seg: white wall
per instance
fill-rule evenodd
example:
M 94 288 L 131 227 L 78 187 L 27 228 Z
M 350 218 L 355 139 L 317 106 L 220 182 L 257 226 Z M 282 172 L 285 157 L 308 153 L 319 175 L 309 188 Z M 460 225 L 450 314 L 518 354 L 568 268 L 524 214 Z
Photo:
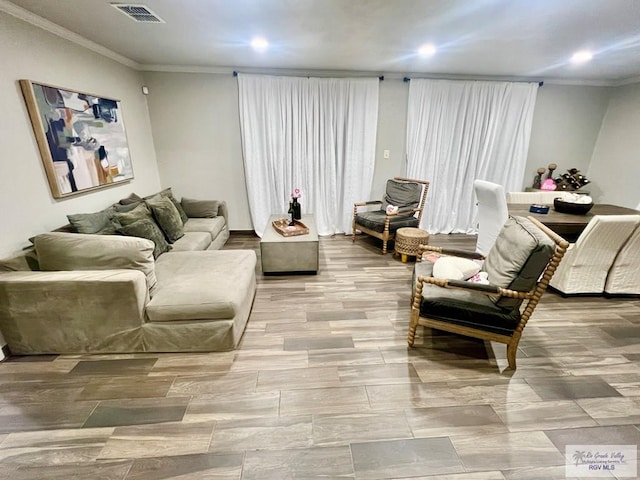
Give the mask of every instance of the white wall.
M 408 84 L 399 79 L 386 79 L 380 83 L 378 124 L 375 168 L 371 194 L 370 198 L 360 200 L 380 200 L 384 194 L 387 180 L 396 176 L 404 176 L 406 172 L 406 124 L 407 118 Z M 383 159 L 383 150 L 389 150 L 389 159 Z
M 141 77 L 138 72 L 17 19 L 0 11 L 0 103 L 2 110 L 0 117 L 0 143 L 2 150 L 0 161 L 0 224 L 2 228 L 0 239 L 0 256 L 5 256 L 24 247 L 31 236 L 67 224 L 66 214 L 97 211 L 134 191 L 144 194 L 159 190 L 160 185 L 146 101 L 141 92 Z M 18 79 L 27 79 L 121 100 L 135 178 L 129 183 L 63 199 L 54 199 L 51 194 L 23 97 L 18 83 Z
M 229 205 L 231 230 L 252 230 L 244 177 L 239 122 L 237 80 L 232 75 L 146 72 L 144 78 L 151 91 L 148 100 L 161 178 L 164 186 L 173 186 L 178 195 L 225 199 Z M 611 89 L 602 87 L 545 85 L 539 91 L 534 116 L 530 147 L 523 187 L 530 186 L 537 168 L 552 162 L 557 163 L 561 172 L 574 167 L 586 173 Z M 380 83 L 376 160 L 371 199 L 381 199 L 387 178 L 406 174 L 405 150 L 408 84 L 399 79 L 388 78 Z M 383 150 L 390 150 L 390 159 L 383 159 Z
M 616 88 L 612 94 L 594 150 L 587 176 L 592 182 L 589 187 L 596 202 L 614 204 L 634 208 L 640 203 L 640 187 L 637 182 L 640 177 L 640 83 Z
M 537 168 L 547 167 L 549 163 L 557 163 L 556 176 L 571 168 L 577 168 L 586 176 L 593 150 L 607 106 L 608 100 L 611 92 L 611 88 L 587 86 L 572 86 L 545 84 L 538 92 L 534 114 L 531 137 L 523 187 L 531 187 Z
M 143 76 L 150 92 L 148 99 L 159 169 L 163 186 L 172 188 L 178 199 L 182 196 L 194 198 L 226 200 L 229 211 L 229 227 L 233 230 L 252 230 L 252 225 L 246 192 L 239 119 L 237 79 L 230 74 L 154 73 L 147 72 Z

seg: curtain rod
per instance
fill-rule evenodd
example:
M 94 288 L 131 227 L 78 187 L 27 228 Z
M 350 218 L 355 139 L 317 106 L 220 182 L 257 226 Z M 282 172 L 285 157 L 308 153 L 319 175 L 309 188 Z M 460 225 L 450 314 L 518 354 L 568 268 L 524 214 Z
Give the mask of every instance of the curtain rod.
M 411 78 L 409 77 L 404 77 L 402 81 L 406 83 L 411 81 Z M 539 81 L 538 84 L 539 87 L 542 87 L 544 85 L 544 81 Z M 471 81 L 473 81 L 472 79 Z M 482 79 L 481 81 L 483 81 Z M 490 79 L 489 81 L 491 81 Z
M 377 77 L 380 81 L 384 81 L 385 78 L 384 75 L 381 75 Z M 232 73 L 233 77 L 237 77 L 238 76 L 238 72 L 234 70 Z M 309 76 L 306 77 L 309 78 Z

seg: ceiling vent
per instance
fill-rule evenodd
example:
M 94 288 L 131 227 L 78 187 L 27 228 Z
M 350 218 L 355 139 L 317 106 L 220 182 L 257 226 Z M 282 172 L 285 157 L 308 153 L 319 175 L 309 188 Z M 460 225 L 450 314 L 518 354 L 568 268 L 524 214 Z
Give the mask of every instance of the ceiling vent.
M 138 4 L 129 4 L 111 3 L 112 6 L 135 21 L 143 23 L 167 23 L 149 9 L 147 6 Z

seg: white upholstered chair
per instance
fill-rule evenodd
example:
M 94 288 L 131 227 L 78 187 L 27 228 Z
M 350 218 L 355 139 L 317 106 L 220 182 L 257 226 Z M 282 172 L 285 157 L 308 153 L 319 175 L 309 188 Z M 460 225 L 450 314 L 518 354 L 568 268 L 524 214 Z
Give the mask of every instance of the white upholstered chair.
M 549 285 L 564 294 L 600 294 L 604 292 L 608 273 L 619 251 L 640 223 L 640 215 L 616 215 L 600 216 L 596 215 L 591 220 L 576 242 L 570 246 Z
M 506 195 L 507 203 L 512 204 L 553 204 L 553 200 L 558 197 L 562 198 L 569 193 L 573 193 L 574 192 L 558 191 L 536 191 L 534 192 L 508 192 Z
M 604 291 L 609 294 L 627 294 L 640 295 L 640 226 L 638 226 L 620 250 L 615 258 L 607 277 Z
M 498 235 L 508 218 L 508 212 L 506 199 L 504 189 L 501 185 L 481 180 L 474 180 L 474 190 L 478 204 L 478 236 L 477 240 L 476 251 L 484 255 L 488 254 Z

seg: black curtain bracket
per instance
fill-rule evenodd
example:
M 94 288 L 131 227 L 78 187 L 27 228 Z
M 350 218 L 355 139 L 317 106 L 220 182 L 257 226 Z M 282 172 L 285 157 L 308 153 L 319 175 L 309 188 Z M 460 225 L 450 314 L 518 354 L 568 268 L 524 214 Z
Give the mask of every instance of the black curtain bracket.
M 233 76 L 236 77 L 238 76 L 238 72 L 237 71 L 233 71 Z
M 411 79 L 408 77 L 404 77 L 403 79 L 403 83 L 404 81 L 405 83 L 410 81 Z

